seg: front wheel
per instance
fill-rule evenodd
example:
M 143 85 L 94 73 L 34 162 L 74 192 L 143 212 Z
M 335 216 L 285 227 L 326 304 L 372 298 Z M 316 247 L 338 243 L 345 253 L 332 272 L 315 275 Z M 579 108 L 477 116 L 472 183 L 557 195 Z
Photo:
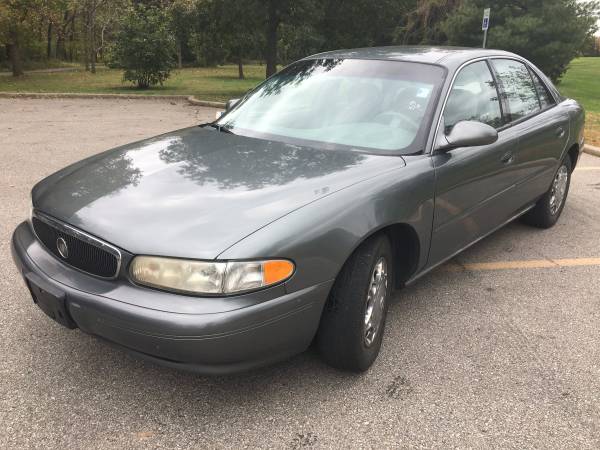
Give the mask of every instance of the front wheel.
M 533 208 L 523 216 L 523 222 L 539 228 L 550 228 L 555 224 L 560 216 L 565 205 L 570 185 L 572 165 L 568 154 L 562 162 L 548 191 L 541 197 Z
M 366 240 L 351 256 L 336 279 L 322 317 L 317 336 L 317 346 L 324 360 L 335 368 L 353 371 L 363 371 L 369 368 L 377 357 L 381 346 L 389 300 L 391 296 L 393 267 L 392 252 L 389 240 L 385 235 L 379 235 Z

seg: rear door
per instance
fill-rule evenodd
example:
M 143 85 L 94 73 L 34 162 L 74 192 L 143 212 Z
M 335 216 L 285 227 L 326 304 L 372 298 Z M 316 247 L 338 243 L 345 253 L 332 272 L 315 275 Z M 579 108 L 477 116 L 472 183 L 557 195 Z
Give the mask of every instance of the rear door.
M 435 209 L 431 247 L 428 265 L 432 266 L 464 248 L 508 220 L 516 207 L 511 192 L 518 180 L 518 175 L 513 166 L 515 152 L 518 148 L 518 131 L 506 126 L 508 120 L 501 103 L 497 83 L 486 61 L 482 60 L 465 65 L 456 76 L 443 111 L 443 124 L 438 133 L 448 133 L 456 123 L 462 120 L 476 120 L 490 125 L 498 130 L 499 138 L 496 143 L 485 146 L 458 148 L 439 153 L 434 151 L 432 160 L 436 173 L 436 186 Z
M 514 157 L 514 166 L 518 173 L 518 180 L 515 192 L 515 200 L 522 204 L 533 201 L 548 190 L 559 162 L 569 138 L 569 114 L 561 108 L 556 107 L 556 101 L 546 85 L 533 69 L 523 62 L 512 59 L 497 58 L 491 60 L 499 85 L 504 93 L 504 104 L 511 125 L 519 136 L 519 145 Z

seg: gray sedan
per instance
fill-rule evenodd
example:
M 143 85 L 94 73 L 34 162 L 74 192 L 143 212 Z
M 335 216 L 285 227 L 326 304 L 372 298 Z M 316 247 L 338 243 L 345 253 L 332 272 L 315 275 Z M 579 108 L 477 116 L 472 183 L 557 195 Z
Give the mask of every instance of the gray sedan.
M 224 373 L 248 369 L 286 358 L 315 345 L 326 362 L 342 370 L 363 371 L 375 361 L 382 343 L 387 309 L 394 288 L 398 290 L 517 217 L 534 226 L 547 229 L 557 222 L 567 197 L 571 175 L 583 147 L 584 111 L 575 101 L 563 98 L 544 74 L 524 58 L 502 51 L 450 48 L 389 47 L 338 51 L 315 55 L 292 64 L 241 98 L 228 102 L 227 110 L 218 120 L 110 150 L 67 167 L 36 184 L 32 191 L 32 217 L 18 226 L 12 238 L 12 253 L 36 304 L 48 315 L 68 328 L 78 328 L 153 362 L 203 373 Z

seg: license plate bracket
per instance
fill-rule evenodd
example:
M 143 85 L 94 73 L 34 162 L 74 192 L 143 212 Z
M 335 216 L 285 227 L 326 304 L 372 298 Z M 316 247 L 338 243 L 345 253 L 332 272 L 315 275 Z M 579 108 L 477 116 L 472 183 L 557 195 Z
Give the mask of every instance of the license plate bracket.
M 68 311 L 66 304 L 66 294 L 52 285 L 46 282 L 40 277 L 32 272 L 24 274 L 24 278 L 28 287 L 34 302 L 44 313 L 57 322 L 66 327 L 72 329 L 77 327 L 73 321 Z

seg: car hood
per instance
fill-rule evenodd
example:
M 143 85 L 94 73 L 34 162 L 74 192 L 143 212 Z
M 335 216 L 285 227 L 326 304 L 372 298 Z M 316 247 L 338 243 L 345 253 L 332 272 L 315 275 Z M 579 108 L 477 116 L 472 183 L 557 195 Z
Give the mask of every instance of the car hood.
M 401 157 L 371 155 L 349 150 L 323 150 L 233 135 L 195 126 L 121 147 L 92 157 L 68 167 L 41 181 L 32 191 L 35 208 L 135 254 L 146 254 L 211 259 L 251 233 L 290 212 L 348 186 L 405 164 Z

